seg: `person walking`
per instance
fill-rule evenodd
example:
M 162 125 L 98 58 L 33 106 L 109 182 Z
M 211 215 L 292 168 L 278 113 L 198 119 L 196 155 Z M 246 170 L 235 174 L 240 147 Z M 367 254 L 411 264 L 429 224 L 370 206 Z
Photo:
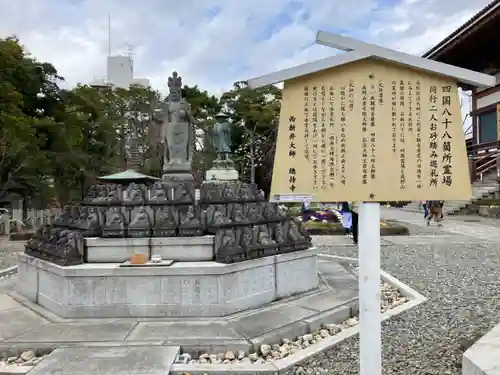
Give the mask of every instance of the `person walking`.
M 359 210 L 359 202 L 351 202 L 350 207 L 351 212 L 352 216 L 352 222 L 351 231 L 354 244 L 358 244 L 358 236 Z
M 310 204 L 310 201 L 308 200 L 303 200 L 301 203 L 301 210 L 302 220 L 303 222 L 307 222 L 311 217 L 309 208 Z
M 351 235 L 352 229 L 352 213 L 348 202 L 341 202 L 341 210 L 343 226 L 346 232 L 346 235 Z
M 420 207 L 421 205 L 424 211 L 424 219 L 427 219 L 427 217 L 429 213 L 427 205 L 427 201 L 423 200 L 424 201 L 420 201 Z
M 438 226 L 442 226 L 441 222 L 443 218 L 443 215 L 442 210 L 444 202 L 442 201 L 427 201 L 428 210 L 427 221 L 427 225 L 429 226 L 432 219 L 436 222 Z

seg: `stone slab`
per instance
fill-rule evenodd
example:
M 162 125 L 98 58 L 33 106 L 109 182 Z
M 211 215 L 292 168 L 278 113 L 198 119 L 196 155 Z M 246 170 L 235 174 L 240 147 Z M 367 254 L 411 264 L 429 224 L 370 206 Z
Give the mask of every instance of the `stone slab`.
M 32 370 L 33 366 L 20 366 L 16 364 L 10 364 L 12 365 L 2 366 L 0 364 L 0 375 L 18 375 L 25 374 Z
M 334 307 L 330 309 L 313 316 L 309 318 L 304 319 L 304 322 L 308 324 L 309 331 L 315 331 L 320 329 L 325 324 L 339 324 L 343 322 L 352 316 L 350 306 L 342 306 L 338 307 Z
M 358 295 L 357 290 L 353 289 L 341 290 L 340 288 L 335 290 L 329 290 L 309 296 L 297 299 L 291 302 L 291 304 L 296 305 L 300 307 L 309 309 L 314 310 L 318 312 L 323 312 L 331 309 L 334 307 L 340 306 L 357 299 Z
M 481 338 L 463 354 L 462 363 L 462 375 L 500 375 L 500 367 L 499 363 L 500 353 L 500 323 Z
M 282 304 L 275 307 L 263 309 L 253 313 L 241 316 L 230 321 L 238 332 L 239 332 L 248 339 L 251 339 L 265 334 L 266 333 L 296 322 L 315 314 L 315 311 L 296 306 L 289 304 Z
M 0 340 L 5 340 L 23 334 L 23 333 L 43 326 L 49 323 L 49 321 L 41 317 L 32 311 L 24 307 L 17 308 L 0 311 Z
M 133 255 L 136 253 L 142 253 L 150 255 L 150 251 L 149 238 L 86 238 L 87 251 L 86 252 L 86 262 L 93 263 L 120 263 L 128 260 Z
M 329 289 L 339 293 L 339 298 L 348 298 L 354 295 L 358 295 L 359 291 L 359 284 L 357 278 L 347 271 L 343 274 L 333 274 L 321 275 L 321 277 Z
M 234 169 L 221 169 L 213 168 L 207 171 L 206 172 L 206 180 L 207 182 L 216 181 L 227 181 L 238 180 L 238 171 Z
M 320 260 L 322 259 L 318 260 L 318 272 L 323 275 L 333 275 L 350 273 L 346 270 L 346 268 L 337 262 L 333 262 L 329 260 Z
M 17 276 L 10 276 L 0 281 L 0 293 L 2 293 L 2 294 L 16 289 Z
M 87 256 L 86 261 L 89 263 L 120 263 L 129 259 L 134 253 L 142 253 L 146 254 L 150 257 L 153 255 L 159 255 L 164 259 L 171 259 L 175 261 L 189 262 L 200 261 L 212 261 L 214 258 L 214 236 L 208 234 L 207 236 L 191 237 L 164 237 L 142 238 L 86 238 L 87 250 Z
M 162 259 L 161 261 L 157 262 L 149 261 L 143 264 L 133 264 L 128 261 L 125 262 L 121 264 L 120 263 L 120 267 L 164 267 L 172 265 L 172 263 L 175 261 L 171 260 L 166 260 Z
M 319 284 L 317 262 L 318 249 L 313 249 L 302 252 L 297 252 L 279 255 L 276 256 L 275 270 L 276 278 L 276 298 L 282 298 L 308 291 L 317 288 Z
M 126 340 L 164 340 L 167 345 L 173 343 L 181 346 L 184 352 L 192 353 L 198 351 L 214 351 L 214 349 L 221 350 L 243 350 L 248 353 L 249 344 L 242 335 L 235 331 L 231 325 L 224 321 L 194 321 L 159 322 L 140 322 L 129 335 Z
M 0 294 L 0 311 L 6 311 L 6 310 L 22 308 L 23 306 L 14 299 L 6 294 Z
M 134 347 L 130 348 L 122 347 L 94 348 L 65 348 L 57 349 L 38 364 L 30 373 L 32 375 L 90 375 L 94 374 L 107 375 L 168 375 L 171 367 L 180 349 L 178 346 L 164 347 Z
M 96 342 L 117 341 L 124 340 L 138 322 L 130 321 L 128 322 L 114 322 L 98 323 L 92 322 L 70 323 L 52 323 L 30 331 L 16 337 L 9 341 L 16 342 L 77 342 L 92 341 Z
M 159 255 L 164 259 L 171 259 L 175 261 L 184 262 L 209 261 L 213 261 L 215 257 L 214 244 L 214 236 L 210 235 L 194 237 L 181 237 L 151 238 L 151 255 Z

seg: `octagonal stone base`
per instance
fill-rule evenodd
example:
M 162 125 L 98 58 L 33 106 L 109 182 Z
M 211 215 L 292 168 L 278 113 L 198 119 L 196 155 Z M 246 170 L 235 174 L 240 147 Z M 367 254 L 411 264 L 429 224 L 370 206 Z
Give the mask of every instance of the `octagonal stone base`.
M 305 292 L 317 288 L 319 284 L 317 260 L 317 250 L 313 248 L 307 250 L 273 256 L 231 264 L 223 264 L 211 261 L 199 262 L 179 262 L 167 267 L 120 267 L 118 263 L 86 264 L 64 267 L 23 254 L 19 254 L 17 289 L 19 293 L 61 317 L 70 318 L 166 317 L 221 317 L 245 310 L 260 307 L 278 299 Z

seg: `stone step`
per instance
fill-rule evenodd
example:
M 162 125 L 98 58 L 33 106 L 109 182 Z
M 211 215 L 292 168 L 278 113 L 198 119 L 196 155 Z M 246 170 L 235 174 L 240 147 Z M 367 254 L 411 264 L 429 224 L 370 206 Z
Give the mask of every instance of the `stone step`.
M 169 373 L 180 352 L 180 346 L 148 346 L 128 347 L 99 347 L 77 348 L 63 348 L 57 349 L 47 356 L 36 366 L 28 373 L 34 375 L 52 375 L 61 374 L 84 375 L 111 374 L 115 375 L 142 374 L 146 373 L 152 375 L 164 375 Z

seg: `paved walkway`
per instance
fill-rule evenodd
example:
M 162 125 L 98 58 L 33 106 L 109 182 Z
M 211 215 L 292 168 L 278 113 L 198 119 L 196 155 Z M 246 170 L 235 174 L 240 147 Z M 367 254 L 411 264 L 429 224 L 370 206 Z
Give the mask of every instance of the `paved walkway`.
M 453 233 L 462 236 L 477 238 L 489 242 L 500 242 L 500 228 L 498 227 L 472 222 L 466 222 L 462 220 L 457 220 L 447 216 L 443 222 L 443 227 L 438 229 L 438 232 L 445 234 Z M 383 219 L 395 220 L 421 227 L 425 227 L 425 222 L 422 213 L 409 212 L 395 208 L 384 208 L 381 209 L 381 215 Z M 431 223 L 431 226 L 436 226 L 436 223 Z

